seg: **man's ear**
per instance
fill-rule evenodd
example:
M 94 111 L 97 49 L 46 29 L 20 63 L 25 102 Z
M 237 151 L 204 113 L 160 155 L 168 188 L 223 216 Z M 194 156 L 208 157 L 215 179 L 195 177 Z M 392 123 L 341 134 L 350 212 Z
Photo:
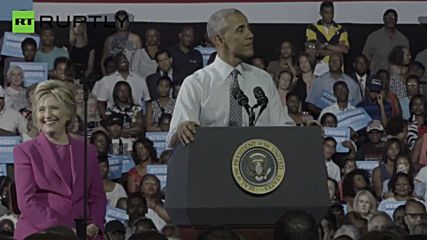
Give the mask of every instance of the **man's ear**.
M 224 40 L 222 36 L 218 34 L 214 36 L 212 40 L 212 43 L 217 47 L 222 46 L 224 42 Z

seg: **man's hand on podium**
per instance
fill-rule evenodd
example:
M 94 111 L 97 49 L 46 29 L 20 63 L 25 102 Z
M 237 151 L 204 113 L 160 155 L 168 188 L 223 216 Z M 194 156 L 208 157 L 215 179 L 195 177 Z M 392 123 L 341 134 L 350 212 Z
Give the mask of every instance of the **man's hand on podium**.
M 196 133 L 196 127 L 198 127 L 198 125 L 196 122 L 190 121 L 185 121 L 178 126 L 177 132 L 178 138 L 182 143 L 183 145 L 187 145 L 194 141 L 194 136 Z

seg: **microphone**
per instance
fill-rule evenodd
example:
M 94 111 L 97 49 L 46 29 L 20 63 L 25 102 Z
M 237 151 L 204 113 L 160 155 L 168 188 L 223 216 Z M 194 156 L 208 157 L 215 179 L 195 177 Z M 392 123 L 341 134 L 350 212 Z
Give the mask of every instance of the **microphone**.
M 262 88 L 258 86 L 253 89 L 254 95 L 257 100 L 257 102 L 255 106 L 252 108 L 255 108 L 259 106 L 261 107 L 257 117 L 255 121 L 255 123 L 256 123 L 261 114 L 266 108 L 268 104 L 268 99 L 265 94 Z
M 261 107 L 260 113 L 261 112 L 266 108 L 268 103 L 268 99 L 265 94 L 261 87 L 257 86 L 258 87 L 255 87 L 253 91 L 254 93 L 255 98 L 257 99 L 257 103 L 254 107 L 262 106 Z
M 238 104 L 243 107 L 244 107 L 248 115 L 250 115 L 250 111 L 249 100 L 248 98 L 240 88 L 235 88 L 233 91 L 233 97 L 238 100 Z

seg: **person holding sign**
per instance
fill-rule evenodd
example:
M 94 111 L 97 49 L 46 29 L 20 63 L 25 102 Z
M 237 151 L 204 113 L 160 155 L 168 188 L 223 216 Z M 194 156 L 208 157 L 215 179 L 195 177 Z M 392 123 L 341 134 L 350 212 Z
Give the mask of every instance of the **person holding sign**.
M 349 93 L 348 101 L 354 106 L 362 101 L 359 85 L 349 76 L 342 72 L 343 56 L 334 52 L 330 57 L 329 67 L 330 71 L 315 79 L 312 86 L 311 90 L 308 94 L 306 101 L 308 103 L 308 108 L 314 117 L 318 115 L 322 109 L 333 104 L 336 100 L 333 94 L 333 86 L 336 82 L 341 81 L 345 82 L 347 85 Z
M 74 95 L 64 82 L 50 80 L 38 84 L 35 94 L 34 119 L 41 133 L 34 139 L 14 147 L 15 171 L 15 177 L 18 207 L 21 211 L 14 237 L 18 240 L 24 239 L 29 235 L 55 225 L 64 225 L 75 229 L 75 219 L 82 217 L 84 207 L 88 207 L 88 216 L 87 235 L 88 239 L 102 239 L 101 235 L 106 209 L 106 198 L 97 162 L 97 154 L 94 146 L 88 146 L 88 199 L 88 206 L 83 206 L 83 178 L 84 174 L 83 163 L 83 140 L 70 137 L 67 132 L 67 128 L 72 124 L 73 114 L 75 114 L 75 105 Z
M 319 119 L 320 120 L 323 115 L 328 112 L 333 114 L 336 115 L 341 112 L 355 109 L 355 107 L 348 101 L 349 99 L 349 89 L 347 85 L 344 81 L 339 81 L 334 83 L 333 88 L 334 95 L 336 99 L 335 103 L 323 109 L 320 114 Z

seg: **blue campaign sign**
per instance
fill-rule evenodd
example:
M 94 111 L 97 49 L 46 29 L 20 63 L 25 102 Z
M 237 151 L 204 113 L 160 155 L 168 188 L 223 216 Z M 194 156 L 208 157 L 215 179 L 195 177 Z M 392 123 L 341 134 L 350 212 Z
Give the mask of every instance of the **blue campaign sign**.
M 122 159 L 122 173 L 126 173 L 130 171 L 131 169 L 135 167 L 135 164 L 132 158 L 132 157 L 124 155 Z
M 107 204 L 105 220 L 108 222 L 114 220 L 118 220 L 125 224 L 129 219 L 129 217 L 126 211 L 126 210 L 121 209 L 112 207 L 108 204 Z
M 122 172 L 122 166 L 123 156 L 121 155 L 109 155 L 108 159 L 109 163 L 109 173 L 108 177 L 110 180 L 115 179 L 121 178 Z
M 33 1 L 31 0 L 3 0 L 5 1 L 1 1 L 0 14 L 0 21 L 11 21 L 12 19 L 12 11 L 15 10 L 32 10 L 33 8 Z
M 147 165 L 147 172 L 148 174 L 152 174 L 159 178 L 161 185 L 161 189 L 163 189 L 166 187 L 167 173 L 167 165 Z
M 330 137 L 334 138 L 337 142 L 336 152 L 341 153 L 348 153 L 349 151 L 349 149 L 343 146 L 342 147 L 342 142 L 349 140 L 350 140 L 350 129 L 348 128 L 329 128 L 325 127 L 324 129 L 323 127 L 324 133 L 324 135 Z
M 367 171 L 370 177 L 371 183 L 372 181 L 372 175 L 373 169 L 379 166 L 379 162 L 377 161 L 356 161 L 356 165 L 358 169 L 363 169 Z
M 1 55 L 8 56 L 16 57 L 20 58 L 24 58 L 23 53 L 22 55 L 21 42 L 26 38 L 32 38 L 36 41 L 37 45 L 37 47 L 39 47 L 40 39 L 38 35 L 19 34 L 17 33 L 5 32 L 3 39 L 1 53 Z
M 0 137 L 0 164 L 7 164 L 14 163 L 13 150 L 15 145 L 19 144 L 21 142 L 21 138 L 18 136 L 2 136 L 4 137 Z
M 381 201 L 380 205 L 378 207 L 378 211 L 383 211 L 387 213 L 391 218 L 393 218 L 393 214 L 396 208 L 400 206 L 405 204 L 407 202 L 405 201 L 404 201 L 386 200 L 388 199 Z
M 14 65 L 18 66 L 22 68 L 24 73 L 24 86 L 27 87 L 31 86 L 33 84 L 48 80 L 48 67 L 47 63 L 24 62 L 23 62 L 11 62 L 10 66 L 14 66 Z
M 146 135 L 146 137 L 152 141 L 153 141 L 153 143 L 157 153 L 157 157 L 160 157 L 161 153 L 165 150 L 166 150 L 166 138 L 168 133 L 166 132 L 147 132 Z
M 331 105 L 335 103 L 336 101 L 336 97 L 333 95 L 334 94 L 327 91 L 324 91 L 318 102 L 315 103 L 316 106 L 322 109 Z
M 344 111 L 337 114 L 336 115 L 338 122 L 338 127 L 350 127 L 356 131 L 358 131 L 366 127 L 372 120 L 370 116 L 368 114 L 363 108 L 356 108 L 356 109 Z

